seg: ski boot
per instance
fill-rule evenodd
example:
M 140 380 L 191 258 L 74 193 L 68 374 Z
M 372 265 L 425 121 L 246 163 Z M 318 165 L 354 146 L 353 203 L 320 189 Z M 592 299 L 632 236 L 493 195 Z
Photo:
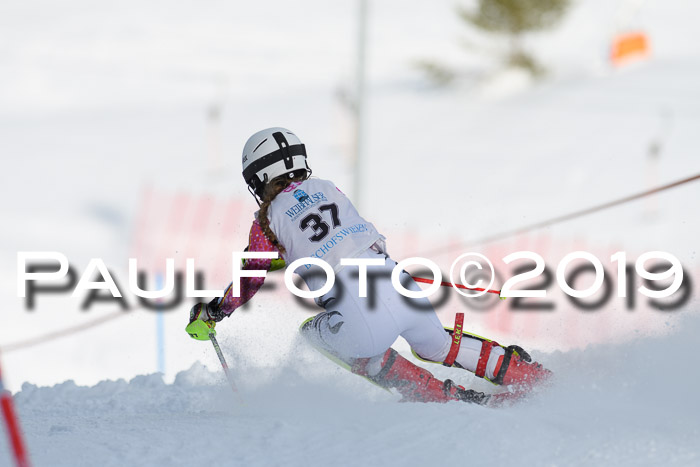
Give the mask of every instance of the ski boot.
M 530 389 L 543 383 L 551 377 L 552 373 L 540 364 L 532 360 L 529 354 L 520 347 L 516 345 L 505 347 L 505 354 L 499 357 L 494 373 L 494 378 L 490 380 L 495 384 L 500 385 L 509 386 L 513 385 L 520 389 Z M 475 375 L 483 378 L 485 373 L 486 363 L 489 357 L 490 349 L 499 345 L 494 342 L 482 342 L 482 351 Z

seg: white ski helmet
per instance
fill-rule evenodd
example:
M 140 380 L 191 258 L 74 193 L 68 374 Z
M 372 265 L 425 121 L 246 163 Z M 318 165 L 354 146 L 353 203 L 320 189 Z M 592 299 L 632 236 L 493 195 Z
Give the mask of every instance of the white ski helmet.
M 306 152 L 305 147 L 294 133 L 284 128 L 274 127 L 257 132 L 248 139 L 244 147 L 242 157 L 242 172 L 244 179 L 250 190 L 257 198 L 262 198 L 263 191 L 266 184 L 276 177 L 288 174 L 290 178 L 306 173 L 310 175 L 311 171 L 306 161 Z

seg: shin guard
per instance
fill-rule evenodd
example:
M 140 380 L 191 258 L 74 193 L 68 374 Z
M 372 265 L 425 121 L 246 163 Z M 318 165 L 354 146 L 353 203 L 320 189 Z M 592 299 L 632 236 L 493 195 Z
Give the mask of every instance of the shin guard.
M 434 363 L 440 363 L 446 366 L 463 368 L 456 361 L 462 341 L 463 335 L 481 341 L 481 349 L 478 361 L 474 372 L 477 377 L 486 379 L 497 385 L 518 385 L 524 388 L 531 387 L 542 382 L 551 376 L 551 372 L 538 363 L 532 361 L 530 355 L 523 349 L 516 345 L 504 347 L 496 342 L 471 333 L 463 332 L 463 313 L 457 313 L 454 328 L 444 328 L 452 337 L 452 342 L 447 355 L 443 362 L 426 360 L 413 351 L 413 355 L 422 361 Z M 504 355 L 497 355 L 492 353 L 494 348 L 503 348 Z M 493 371 L 488 371 L 489 367 Z

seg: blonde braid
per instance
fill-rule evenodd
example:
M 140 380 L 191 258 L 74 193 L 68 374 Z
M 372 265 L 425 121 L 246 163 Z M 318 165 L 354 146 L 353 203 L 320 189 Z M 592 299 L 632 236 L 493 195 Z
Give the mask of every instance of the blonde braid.
M 270 228 L 269 223 L 268 210 L 273 199 L 293 182 L 305 180 L 308 176 L 306 173 L 289 179 L 284 176 L 276 177 L 267 184 L 263 191 L 262 202 L 258 214 L 258 222 L 264 234 L 267 238 L 279 251 L 283 256 L 286 252 L 284 246 L 280 244 L 275 234 Z

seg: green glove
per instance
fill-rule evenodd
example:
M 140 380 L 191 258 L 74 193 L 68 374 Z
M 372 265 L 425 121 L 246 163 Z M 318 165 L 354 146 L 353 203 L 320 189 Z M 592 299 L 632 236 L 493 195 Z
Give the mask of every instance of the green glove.
M 217 313 L 214 309 L 211 304 L 203 303 L 195 304 L 190 311 L 190 321 L 186 328 L 186 332 L 193 338 L 199 340 L 209 340 L 209 333 L 216 335 L 215 326 L 216 322 L 221 320 L 224 316 L 220 313 Z
M 209 337 L 210 333 L 216 336 L 215 325 L 216 324 L 213 320 L 203 321 L 198 319 L 189 323 L 186 327 L 186 332 L 193 338 L 199 340 L 210 340 Z
M 279 258 L 277 259 L 273 259 L 271 260 L 271 264 L 270 271 L 274 271 L 286 268 L 286 264 L 284 259 Z

